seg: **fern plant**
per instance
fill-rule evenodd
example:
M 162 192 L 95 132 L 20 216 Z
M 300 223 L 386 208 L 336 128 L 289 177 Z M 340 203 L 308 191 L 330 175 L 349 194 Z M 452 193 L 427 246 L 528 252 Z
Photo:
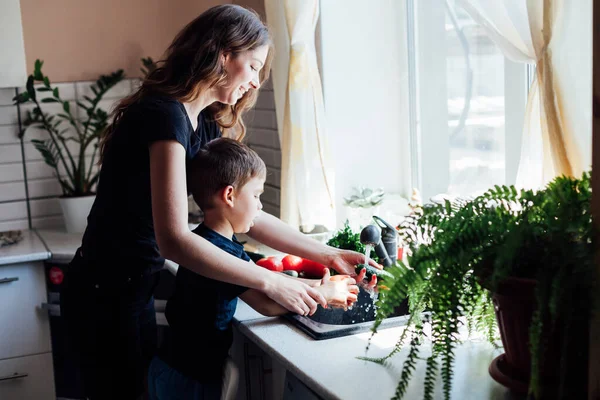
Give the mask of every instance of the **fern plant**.
M 49 77 L 42 73 L 43 61 L 35 60 L 34 73 L 27 78 L 26 91 L 17 95 L 13 100 L 17 104 L 34 103 L 35 107 L 27 113 L 24 122 L 24 128 L 20 134 L 21 138 L 29 127 L 34 127 L 45 130 L 48 135 L 48 139 L 42 140 L 32 139 L 33 146 L 41 153 L 46 164 L 52 168 L 61 186 L 64 197 L 74 197 L 90 195 L 94 193 L 94 189 L 99 177 L 99 173 L 93 169 L 98 150 L 98 137 L 108 124 L 108 113 L 100 108 L 99 104 L 104 95 L 124 78 L 123 70 L 119 70 L 108 75 L 102 75 L 91 87 L 94 97 L 84 96 L 84 101 L 77 101 L 78 106 L 86 113 L 79 119 L 73 115 L 69 102 L 62 99 L 58 88 L 52 87 Z M 43 112 L 41 103 L 59 103 L 62 107 L 62 112 L 53 115 Z M 86 151 L 92 146 L 91 161 L 86 163 Z M 38 97 L 38 92 L 48 92 L 50 96 L 43 98 Z M 37 88 L 35 83 L 41 83 Z
M 453 375 L 454 353 L 459 341 L 459 327 L 466 321 L 468 328 L 485 334 L 490 342 L 496 343 L 496 321 L 490 295 L 501 282 L 510 276 L 536 280 L 536 308 L 530 328 L 531 375 L 529 389 L 534 399 L 546 398 L 545 389 L 558 382 L 545 382 L 542 367 L 548 344 L 547 339 L 551 333 L 560 339 L 560 371 L 553 371 L 561 378 L 558 384 L 559 396 L 568 396 L 577 387 L 585 387 L 585 373 L 579 374 L 577 368 L 567 368 L 578 355 L 584 358 L 579 361 L 587 372 L 587 332 L 592 311 L 592 290 L 594 283 L 591 212 L 591 180 L 588 172 L 579 179 L 558 177 L 540 191 L 518 190 L 514 187 L 497 186 L 478 197 L 462 204 L 424 205 L 422 213 L 416 213 L 400 227 L 410 249 L 407 265 L 400 262 L 388 270 L 395 275 L 389 291 L 380 295 L 378 312 L 373 332 L 401 301 L 408 296 L 410 307 L 409 325 L 388 357 L 365 359 L 382 364 L 404 346 L 409 346 L 409 357 L 404 365 L 394 399 L 402 399 L 417 360 L 424 360 L 426 372 L 424 386 L 425 399 L 433 398 L 435 378 L 439 373 L 442 377 L 444 398 L 449 400 Z M 425 315 L 430 318 L 431 334 L 426 337 L 421 328 Z M 429 340 L 432 347 L 419 346 L 424 340 Z

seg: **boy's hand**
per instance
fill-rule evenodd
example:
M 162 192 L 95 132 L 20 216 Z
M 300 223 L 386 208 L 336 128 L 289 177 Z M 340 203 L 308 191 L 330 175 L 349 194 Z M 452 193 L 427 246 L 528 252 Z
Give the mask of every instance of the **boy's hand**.
M 351 305 L 356 302 L 359 289 L 356 284 L 356 280 L 348 275 L 337 275 L 332 277 L 330 274 L 329 269 L 326 268 L 320 286 L 315 288 L 317 290 L 324 296 L 327 301 L 329 306 L 336 308 L 342 308 L 346 310 Z
M 356 279 L 356 281 L 360 284 L 368 291 L 376 291 L 377 289 L 377 276 L 374 274 L 372 275 L 370 280 L 366 285 L 362 283 L 365 277 L 367 271 L 366 268 L 362 268 L 360 272 Z

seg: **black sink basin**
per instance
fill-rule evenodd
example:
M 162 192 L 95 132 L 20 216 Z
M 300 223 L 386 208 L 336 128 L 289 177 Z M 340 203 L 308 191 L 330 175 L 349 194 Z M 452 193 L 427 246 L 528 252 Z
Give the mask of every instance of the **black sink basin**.
M 374 298 L 367 292 L 361 288 L 356 302 L 352 309 L 345 311 L 342 309 L 326 309 L 319 306 L 317 312 L 313 315 L 309 317 L 300 316 L 295 314 L 289 314 L 285 316 L 290 322 L 314 339 L 319 340 L 344 336 L 367 331 L 371 329 L 375 316 Z M 393 314 L 381 323 L 380 330 L 389 327 L 405 325 L 408 319 L 408 304 L 406 300 L 395 309 Z

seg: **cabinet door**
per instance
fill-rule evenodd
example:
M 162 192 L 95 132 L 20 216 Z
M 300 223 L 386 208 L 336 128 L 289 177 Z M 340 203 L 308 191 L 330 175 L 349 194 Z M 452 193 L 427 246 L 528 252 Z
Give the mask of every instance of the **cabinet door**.
M 52 365 L 52 357 L 51 352 L 33 356 L 13 358 L 6 360 L 0 360 L 0 399 L 5 400 L 20 400 L 24 399 L 47 400 L 55 400 L 56 398 Z
M 321 398 L 297 378 L 292 374 L 288 371 L 286 375 L 286 379 L 284 387 L 283 400 L 322 400 Z
M 2 28 L 2 33 L 0 37 L 0 67 L 0 88 L 7 87 L 20 87 L 25 86 L 27 75 L 26 70 L 24 44 L 20 6 L 20 0 L 2 0 L 0 3 L 0 25 Z
M 47 301 L 43 262 L 31 262 L 0 266 L 0 359 L 43 353 L 51 351 L 51 347 L 48 312 L 40 307 L 42 303 Z

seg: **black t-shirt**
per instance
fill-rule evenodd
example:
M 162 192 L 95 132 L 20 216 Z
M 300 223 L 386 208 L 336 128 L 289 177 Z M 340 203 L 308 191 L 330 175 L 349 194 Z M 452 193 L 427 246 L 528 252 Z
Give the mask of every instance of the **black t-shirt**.
M 220 381 L 223 366 L 232 342 L 232 320 L 237 306 L 237 297 L 247 290 L 248 288 L 211 279 L 194 273 L 185 267 L 180 265 L 177 273 L 175 287 L 172 297 L 168 300 L 165 313 L 169 326 L 169 333 L 159 353 L 161 358 L 184 375 L 204 383 Z M 243 245 L 236 240 L 235 236 L 230 240 L 202 224 L 193 231 L 223 250 L 245 261 L 251 261 L 243 249 Z
M 165 97 L 157 96 L 150 96 L 131 106 L 125 114 L 107 147 L 101 169 L 96 198 L 88 218 L 88 224 L 82 242 L 83 258 L 102 269 L 118 266 L 118 270 L 111 269 L 110 273 L 115 277 L 122 275 L 130 277 L 145 273 L 158 271 L 163 267 L 164 259 L 159 252 L 154 231 L 151 200 L 149 146 L 153 142 L 163 140 L 176 140 L 186 149 L 186 163 L 190 161 L 204 144 L 221 135 L 218 125 L 203 113 L 198 116 L 198 128 L 194 131 L 182 103 Z M 185 180 L 185 175 L 179 178 Z

